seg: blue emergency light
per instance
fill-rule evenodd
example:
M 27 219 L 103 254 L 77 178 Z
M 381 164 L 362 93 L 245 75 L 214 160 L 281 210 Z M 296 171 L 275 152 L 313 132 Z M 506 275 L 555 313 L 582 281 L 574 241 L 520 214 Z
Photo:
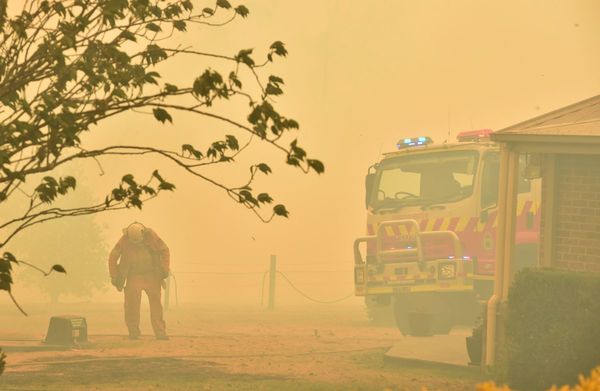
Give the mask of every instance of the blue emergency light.
M 421 137 L 409 138 L 405 138 L 398 141 L 397 146 L 398 149 L 402 149 L 419 146 L 427 145 L 433 143 L 433 141 L 430 137 L 426 137 L 422 136 Z

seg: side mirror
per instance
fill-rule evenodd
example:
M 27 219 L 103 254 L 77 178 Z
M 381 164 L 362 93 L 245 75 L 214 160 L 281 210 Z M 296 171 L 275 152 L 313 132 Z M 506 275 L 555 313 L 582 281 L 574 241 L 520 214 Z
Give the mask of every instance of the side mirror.
M 370 203 L 371 194 L 372 194 L 375 177 L 375 173 L 370 173 L 366 175 L 365 180 L 365 206 L 367 209 Z

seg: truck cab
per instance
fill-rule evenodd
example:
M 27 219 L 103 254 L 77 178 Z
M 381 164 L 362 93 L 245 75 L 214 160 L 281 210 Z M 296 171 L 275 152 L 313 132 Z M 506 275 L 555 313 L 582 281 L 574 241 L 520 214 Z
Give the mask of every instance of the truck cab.
M 473 318 L 478 311 L 477 303 L 485 300 L 492 294 L 495 265 L 495 248 L 499 166 L 499 151 L 497 145 L 489 141 L 490 129 L 460 133 L 457 142 L 435 145 L 429 137 L 406 138 L 398 142 L 396 151 L 384 154 L 383 158 L 369 169 L 366 182 L 367 235 L 355 240 L 355 294 L 364 297 L 368 307 L 386 306 L 393 310 L 396 323 L 403 333 L 410 334 L 410 318 L 428 312 L 442 311 L 445 326 L 439 326 L 442 331 L 465 318 Z M 539 181 L 529 180 L 522 176 L 519 181 L 517 236 L 517 264 L 521 267 L 534 264 L 539 232 L 539 200 L 541 191 Z M 523 159 L 521 172 L 525 172 L 527 161 Z M 367 246 L 363 255 L 363 242 Z

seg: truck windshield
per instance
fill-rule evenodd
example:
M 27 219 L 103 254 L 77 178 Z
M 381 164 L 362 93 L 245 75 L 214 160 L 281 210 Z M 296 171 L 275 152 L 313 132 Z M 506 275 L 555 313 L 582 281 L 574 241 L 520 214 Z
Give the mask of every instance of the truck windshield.
M 457 201 L 467 197 L 472 194 L 474 181 L 479 155 L 477 151 L 443 151 L 437 152 L 414 154 L 387 159 L 381 162 L 377 170 L 376 182 L 370 198 L 373 209 L 394 208 L 399 208 L 406 205 L 422 205 Z

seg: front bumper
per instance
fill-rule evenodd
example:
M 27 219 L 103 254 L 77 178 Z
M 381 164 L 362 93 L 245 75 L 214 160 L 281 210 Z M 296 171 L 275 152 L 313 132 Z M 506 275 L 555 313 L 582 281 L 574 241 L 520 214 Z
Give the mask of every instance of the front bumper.
M 422 266 L 417 262 L 409 262 L 382 264 L 363 264 L 355 265 L 354 277 L 355 281 L 355 292 L 356 296 L 375 295 L 392 295 L 413 292 L 473 292 L 474 286 L 471 260 L 439 259 L 427 261 Z

